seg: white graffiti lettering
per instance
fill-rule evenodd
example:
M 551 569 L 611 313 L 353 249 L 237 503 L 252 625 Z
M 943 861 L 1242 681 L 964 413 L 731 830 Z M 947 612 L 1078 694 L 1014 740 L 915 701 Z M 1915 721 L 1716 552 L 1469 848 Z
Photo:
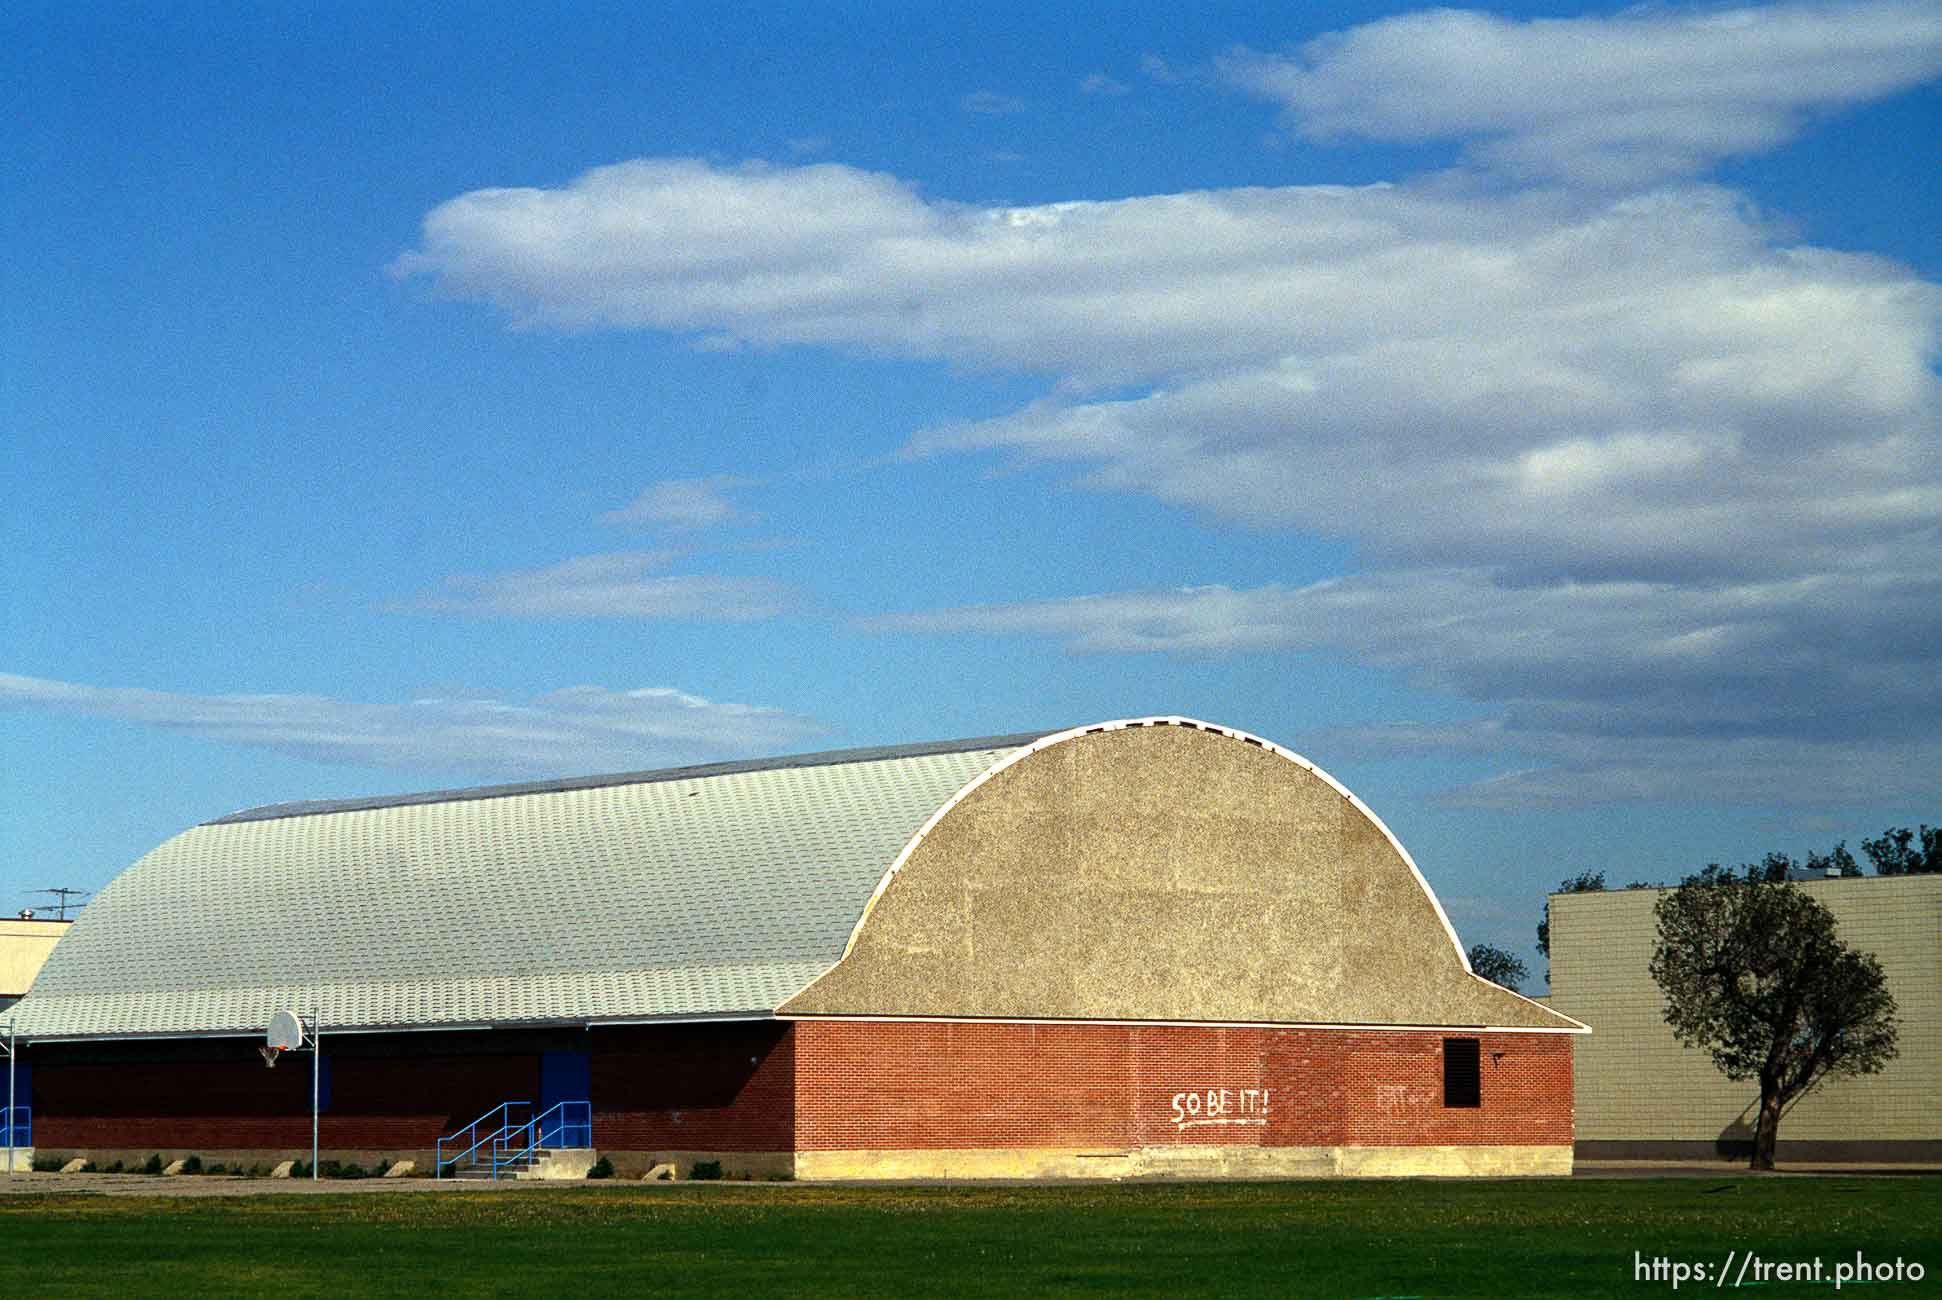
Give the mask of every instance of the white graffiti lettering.
M 1258 1088 L 1235 1089 L 1209 1088 L 1178 1092 L 1171 1097 L 1172 1118 L 1177 1128 L 1205 1125 L 1232 1125 L 1265 1126 L 1270 1107 L 1270 1090 Z

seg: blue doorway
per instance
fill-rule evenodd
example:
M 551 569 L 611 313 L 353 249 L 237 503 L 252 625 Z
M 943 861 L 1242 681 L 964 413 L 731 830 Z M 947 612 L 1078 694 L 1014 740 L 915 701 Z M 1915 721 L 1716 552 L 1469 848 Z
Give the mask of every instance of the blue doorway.
M 539 1108 L 542 1124 L 541 1145 L 557 1147 L 580 1148 L 591 1147 L 591 1062 L 590 1051 L 544 1051 L 541 1062 L 541 1092 Z

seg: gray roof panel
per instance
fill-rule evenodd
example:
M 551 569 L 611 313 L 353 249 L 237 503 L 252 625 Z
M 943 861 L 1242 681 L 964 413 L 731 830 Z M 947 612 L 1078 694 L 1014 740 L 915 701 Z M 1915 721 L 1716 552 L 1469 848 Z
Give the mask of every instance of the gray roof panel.
M 957 792 L 1008 754 L 1049 732 L 364 801 L 274 805 L 191 828 L 145 856 L 97 894 L 14 1011 L 24 1038 L 260 1032 L 274 1011 L 321 1008 L 326 1030 L 767 1014 L 836 962 L 881 876 L 910 838 Z

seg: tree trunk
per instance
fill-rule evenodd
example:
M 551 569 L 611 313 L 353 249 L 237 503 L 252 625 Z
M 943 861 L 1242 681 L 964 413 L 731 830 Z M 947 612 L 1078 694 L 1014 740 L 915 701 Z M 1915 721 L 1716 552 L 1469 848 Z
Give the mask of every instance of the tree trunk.
M 1781 1115 L 1782 1099 L 1778 1087 L 1763 1080 L 1750 1169 L 1758 1171 L 1772 1171 L 1775 1167 L 1775 1152 L 1778 1127 Z

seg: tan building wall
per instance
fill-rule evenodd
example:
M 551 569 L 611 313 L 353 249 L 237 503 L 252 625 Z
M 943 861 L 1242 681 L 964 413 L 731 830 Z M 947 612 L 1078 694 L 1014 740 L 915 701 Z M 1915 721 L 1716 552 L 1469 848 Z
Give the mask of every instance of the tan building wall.
M 59 939 L 68 932 L 71 921 L 9 918 L 0 920 L 0 1008 L 25 994 Z
M 1574 1040 L 1579 1157 L 1701 1155 L 1743 1150 L 1750 1141 L 1758 1091 L 1756 1082 L 1733 1083 L 1717 1070 L 1707 1053 L 1680 1046 L 1663 1020 L 1663 997 L 1648 969 L 1656 937 L 1653 907 L 1662 890 L 1638 889 L 1600 893 L 1560 894 L 1550 897 L 1552 1008 L 1589 1024 L 1594 1033 Z M 1826 1083 L 1789 1107 L 1779 1131 L 1780 1158 L 1942 1160 L 1942 1106 L 1936 1102 L 1942 1079 L 1942 875 L 1801 881 L 1800 888 L 1830 908 L 1843 941 L 1878 957 L 1899 1008 L 1899 1055 L 1882 1073 Z

